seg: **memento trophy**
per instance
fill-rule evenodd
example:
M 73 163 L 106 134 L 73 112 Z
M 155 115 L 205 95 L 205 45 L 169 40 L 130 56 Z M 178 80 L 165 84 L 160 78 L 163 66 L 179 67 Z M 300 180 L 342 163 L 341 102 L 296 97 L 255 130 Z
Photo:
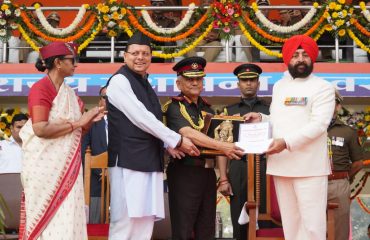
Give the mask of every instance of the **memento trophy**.
M 238 141 L 239 135 L 239 124 L 244 123 L 244 119 L 240 116 L 229 116 L 217 115 L 207 114 L 204 118 L 204 127 L 201 132 L 212 138 L 218 141 L 227 142 L 232 143 Z M 203 148 L 201 151 L 201 155 L 209 155 L 214 156 L 219 155 L 223 155 L 222 151 L 216 150 Z

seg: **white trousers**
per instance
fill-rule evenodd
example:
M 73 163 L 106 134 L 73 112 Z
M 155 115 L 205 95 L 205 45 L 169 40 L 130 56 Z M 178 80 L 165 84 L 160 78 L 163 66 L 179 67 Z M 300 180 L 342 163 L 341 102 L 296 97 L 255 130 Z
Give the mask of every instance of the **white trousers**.
M 111 220 L 109 230 L 109 240 L 150 240 L 152 235 L 155 217 L 153 216 L 133 217 L 129 217 L 127 205 L 127 200 L 125 194 L 121 194 L 125 191 L 125 185 L 123 182 L 122 169 L 117 167 L 114 168 L 110 168 L 111 186 L 112 193 L 111 200 L 120 199 L 122 205 L 117 209 L 113 209 L 112 206 L 116 206 L 116 204 L 111 204 L 111 211 L 122 211 L 122 214 L 114 214 L 120 217 L 119 218 Z M 120 196 L 112 196 L 117 193 Z M 140 189 L 137 190 L 140 191 Z
M 286 240 L 326 240 L 326 218 L 327 196 L 328 180 L 327 176 L 309 177 L 284 177 L 274 176 L 275 187 L 281 214 L 284 233 Z

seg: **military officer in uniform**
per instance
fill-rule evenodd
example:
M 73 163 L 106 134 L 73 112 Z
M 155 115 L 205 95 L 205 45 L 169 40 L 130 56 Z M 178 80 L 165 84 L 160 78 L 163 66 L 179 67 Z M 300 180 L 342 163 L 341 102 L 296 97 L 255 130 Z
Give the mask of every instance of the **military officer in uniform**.
M 202 157 L 191 157 L 187 155 L 179 159 L 171 158 L 167 171 L 167 175 L 169 190 L 169 202 L 172 230 L 172 239 L 199 239 L 203 240 L 214 239 L 215 231 L 216 191 L 216 176 L 214 170 L 214 159 L 209 159 Z M 242 151 L 232 143 L 222 142 L 215 140 L 200 132 L 204 126 L 204 121 L 203 114 L 206 112 L 214 114 L 207 101 L 200 96 L 203 86 L 204 69 L 206 65 L 206 59 L 199 57 L 192 57 L 181 60 L 172 69 L 177 72 L 178 77 L 176 83 L 181 92 L 179 96 L 173 98 L 164 107 L 167 125 L 171 129 L 192 140 L 194 144 L 200 147 L 205 147 L 220 150 L 229 158 L 238 159 L 243 155 Z
M 247 225 L 239 225 L 238 220 L 239 216 L 244 204 L 247 200 L 247 164 L 245 155 L 241 161 L 230 161 L 229 168 L 229 172 L 227 175 L 227 160 L 222 157 L 218 157 L 218 164 L 220 171 L 220 178 L 218 190 L 224 195 L 230 195 L 230 208 L 233 227 L 233 237 L 237 239 L 247 239 Z M 242 64 L 235 68 L 233 73 L 238 77 L 238 84 L 241 94 L 240 102 L 234 104 L 226 107 L 224 110 L 224 115 L 233 115 L 242 116 L 250 112 L 258 112 L 269 115 L 269 104 L 257 97 L 257 93 L 260 84 L 259 77 L 263 70 L 258 65 L 252 64 Z M 263 155 L 261 158 L 261 185 L 266 186 L 266 159 Z M 262 189 L 261 194 L 261 212 L 265 212 L 266 189 Z
M 350 219 L 350 179 L 363 167 L 363 152 L 361 148 L 356 130 L 348 126 L 338 119 L 337 115 L 339 110 L 341 109 L 341 104 L 343 100 L 338 91 L 336 91 L 336 106 L 332 121 L 331 122 L 328 129 L 328 143 L 330 143 L 329 147 L 332 163 L 332 173 L 328 178 L 328 201 L 336 202 L 339 203 L 339 208 L 335 210 L 335 240 L 348 240 L 349 235 Z

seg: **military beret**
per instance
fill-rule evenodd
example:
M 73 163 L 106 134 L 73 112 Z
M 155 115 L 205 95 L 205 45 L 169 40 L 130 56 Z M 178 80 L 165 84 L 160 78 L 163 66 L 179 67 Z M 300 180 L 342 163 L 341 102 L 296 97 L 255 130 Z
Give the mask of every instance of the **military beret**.
M 313 0 L 299 0 L 300 3 L 306 2 L 310 2 L 313 3 Z
M 47 16 L 47 20 L 53 20 L 59 22 L 60 22 L 60 17 L 58 13 L 54 11 L 52 12 Z
M 257 65 L 253 64 L 242 64 L 240 65 L 234 69 L 233 73 L 239 78 L 237 79 L 243 79 L 258 78 L 261 73 L 262 73 L 262 69 Z
M 176 64 L 172 69 L 177 72 L 177 75 L 182 75 L 182 76 L 190 78 L 195 77 L 204 77 L 205 75 L 204 69 L 207 63 L 205 59 L 201 57 L 190 57 L 183 59 Z
M 257 0 L 256 3 L 258 6 L 264 5 L 269 6 L 270 5 L 270 1 L 268 0 Z

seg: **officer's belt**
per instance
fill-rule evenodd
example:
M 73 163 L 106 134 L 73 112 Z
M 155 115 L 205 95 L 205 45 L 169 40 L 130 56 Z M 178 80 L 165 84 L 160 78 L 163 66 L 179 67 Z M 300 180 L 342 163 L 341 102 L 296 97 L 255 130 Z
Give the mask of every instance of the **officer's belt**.
M 215 161 L 214 159 L 204 158 L 194 158 L 186 157 L 183 159 L 175 159 L 171 158 L 170 161 L 171 163 L 176 164 L 190 166 L 206 168 L 214 168 L 215 166 Z
M 335 180 L 344 179 L 348 179 L 349 177 L 348 171 L 333 171 L 333 173 L 332 174 L 328 176 L 328 180 Z

